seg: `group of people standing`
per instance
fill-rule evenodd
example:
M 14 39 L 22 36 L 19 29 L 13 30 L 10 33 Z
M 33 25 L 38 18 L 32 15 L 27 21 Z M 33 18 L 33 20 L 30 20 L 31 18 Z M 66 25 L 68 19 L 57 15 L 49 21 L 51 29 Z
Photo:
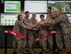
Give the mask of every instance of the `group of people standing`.
M 16 20 L 15 25 L 13 29 L 14 32 L 22 34 L 23 36 L 27 36 L 28 34 L 28 40 L 23 40 L 20 38 L 14 37 L 13 46 L 15 52 L 17 48 L 19 52 L 19 54 L 24 54 L 20 52 L 20 51 L 24 49 L 25 51 L 26 49 L 25 48 L 27 44 L 29 47 L 29 51 L 31 54 L 35 54 L 34 47 L 34 45 L 36 37 L 38 37 L 44 34 L 44 33 L 52 31 L 54 28 L 56 31 L 57 32 L 55 38 L 56 36 L 56 44 L 59 50 L 62 51 L 63 49 L 64 44 L 65 46 L 65 47 L 67 50 L 68 54 L 71 54 L 71 24 L 70 23 L 67 15 L 62 13 L 60 8 L 57 8 L 57 10 L 53 12 L 51 12 L 52 8 L 50 7 L 48 7 L 47 14 L 46 20 L 45 18 L 44 20 L 45 17 L 42 13 L 40 16 L 40 20 L 38 23 L 36 17 L 36 13 L 32 13 L 32 17 L 29 19 L 30 14 L 28 10 L 27 12 L 26 10 L 24 18 L 23 17 L 20 13 L 18 16 L 18 19 Z M 44 37 L 40 40 L 39 41 L 40 45 L 42 48 L 42 54 L 46 54 L 47 52 L 47 46 L 48 46 L 50 51 L 54 50 L 52 49 L 53 47 L 53 35 L 52 34 L 48 34 L 48 35 Z M 53 52 L 49 53 L 52 54 L 52 53 Z

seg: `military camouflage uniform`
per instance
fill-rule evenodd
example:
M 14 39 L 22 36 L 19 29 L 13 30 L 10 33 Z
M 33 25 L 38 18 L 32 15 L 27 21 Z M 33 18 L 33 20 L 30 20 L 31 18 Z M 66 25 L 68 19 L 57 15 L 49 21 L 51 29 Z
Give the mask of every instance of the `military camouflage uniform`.
M 34 41 L 36 36 L 36 30 L 31 29 L 30 31 L 29 29 L 29 45 L 31 49 L 33 46 Z M 37 20 L 36 19 L 31 17 L 30 20 L 30 22 L 33 24 L 31 25 L 36 25 L 37 24 Z
M 63 49 L 63 44 L 62 35 L 60 30 L 59 25 L 54 25 L 56 26 L 49 26 L 48 30 L 46 31 L 50 31 L 54 28 L 55 28 L 57 32 L 55 38 L 56 36 L 56 42 L 57 46 L 59 49 Z M 48 36 L 48 40 L 51 50 L 53 46 L 53 36 L 54 35 L 50 34 Z M 53 21 L 52 17 L 50 16 L 52 15 L 48 15 L 45 22 L 50 23 Z M 47 26 L 46 23 L 45 25 Z
M 71 49 L 71 25 L 68 19 L 68 16 L 64 14 L 60 14 L 57 18 L 52 21 L 52 24 L 56 24 L 59 23 L 63 33 L 65 46 L 70 53 Z
M 48 44 L 50 45 L 46 45 L 50 47 L 51 50 L 53 46 L 53 39 L 52 34 L 49 34 L 47 38 L 48 40 Z M 46 21 L 44 22 L 50 23 L 52 21 L 51 14 L 48 14 L 46 18 Z M 49 29 L 46 31 L 50 32 L 48 31 L 52 30 L 53 27 L 46 27 Z M 47 25 L 46 24 L 46 26 L 47 26 Z
M 27 31 L 28 30 L 21 27 L 21 34 L 25 36 L 27 36 L 28 31 L 27 33 Z M 27 22 L 29 22 L 27 18 L 25 16 L 22 22 L 22 23 L 26 25 L 27 28 Z M 23 40 L 23 44 L 22 42 L 23 46 L 21 47 L 25 48 L 27 44 L 27 40 Z
M 27 29 L 25 30 L 25 33 L 22 32 L 22 34 L 24 34 L 24 35 L 28 35 L 28 41 L 26 40 L 23 41 L 23 44 L 25 44 L 23 46 L 25 48 L 27 43 L 30 43 L 28 44 L 29 47 L 31 52 L 32 51 L 32 47 L 33 47 L 33 39 L 35 38 L 31 35 L 32 34 L 32 32 L 30 32 L 33 27 L 33 25 L 28 18 L 24 17 L 23 22 L 26 25 Z M 31 33 L 31 34 L 30 33 Z
M 47 36 L 43 38 L 39 41 L 41 46 L 43 49 L 44 50 L 48 49 L 47 48 Z M 41 21 L 37 24 L 39 24 L 39 36 L 40 36 L 45 33 L 47 32 L 46 27 L 45 27 L 41 25 L 40 26 Z M 42 21 L 43 22 L 46 20 Z
M 20 33 L 20 31 L 21 25 L 24 29 L 25 28 L 27 27 L 23 24 L 22 23 L 20 20 L 16 20 L 15 25 L 13 29 L 14 32 L 19 33 Z M 22 48 L 22 39 L 20 38 L 14 37 L 13 46 L 14 49 L 17 49 L 17 46 L 19 50 L 20 49 Z

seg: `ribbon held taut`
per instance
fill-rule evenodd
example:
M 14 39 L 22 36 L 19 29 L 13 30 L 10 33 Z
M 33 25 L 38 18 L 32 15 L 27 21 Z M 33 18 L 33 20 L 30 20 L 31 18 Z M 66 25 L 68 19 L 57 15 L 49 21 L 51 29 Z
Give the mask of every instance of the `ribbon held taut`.
M 51 32 L 47 32 L 43 34 L 36 39 L 36 42 L 42 39 L 48 35 L 49 34 L 56 34 L 56 31 L 49 31 Z
M 28 38 L 28 36 L 23 36 L 19 33 L 14 32 L 10 30 L 5 30 L 4 33 L 13 35 L 13 36 L 24 39 L 24 40 Z
M 13 36 L 24 39 L 24 40 L 28 38 L 28 36 L 23 36 L 19 33 L 14 32 L 10 30 L 5 30 L 4 33 L 13 35 Z M 51 32 L 47 32 L 43 34 L 36 39 L 36 42 L 42 39 L 48 35 L 49 34 L 56 34 L 56 31 L 49 31 Z

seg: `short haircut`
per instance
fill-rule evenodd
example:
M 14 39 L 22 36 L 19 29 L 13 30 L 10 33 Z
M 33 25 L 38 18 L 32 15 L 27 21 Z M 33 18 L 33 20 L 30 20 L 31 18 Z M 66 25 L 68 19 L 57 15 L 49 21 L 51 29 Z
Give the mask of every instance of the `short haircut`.
M 50 6 L 47 8 L 51 10 L 52 9 Z
M 18 21 L 21 15 L 22 16 L 20 13 L 18 16 Z
M 40 17 L 44 17 L 44 15 L 40 15 Z
M 26 11 L 25 14 L 29 13 L 29 11 Z
M 59 9 L 61 11 L 62 11 L 61 8 L 56 8 Z

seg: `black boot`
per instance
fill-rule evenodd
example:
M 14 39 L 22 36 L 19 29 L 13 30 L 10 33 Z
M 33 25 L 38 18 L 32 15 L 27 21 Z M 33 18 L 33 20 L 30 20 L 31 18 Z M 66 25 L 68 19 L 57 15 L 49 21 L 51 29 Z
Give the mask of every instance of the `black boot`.
M 13 51 L 13 54 L 17 54 L 17 52 L 15 48 Z
M 43 49 L 42 51 L 38 54 L 43 54 Z
M 49 54 L 53 54 L 53 49 L 49 49 L 51 50 L 47 53 Z
M 66 53 L 69 54 L 71 54 L 71 52 Z
M 52 49 L 47 49 L 46 51 L 48 54 L 51 50 Z
M 46 50 L 42 50 L 39 54 L 46 54 L 48 52 Z
M 43 54 L 46 54 L 47 53 L 46 50 L 43 50 Z

